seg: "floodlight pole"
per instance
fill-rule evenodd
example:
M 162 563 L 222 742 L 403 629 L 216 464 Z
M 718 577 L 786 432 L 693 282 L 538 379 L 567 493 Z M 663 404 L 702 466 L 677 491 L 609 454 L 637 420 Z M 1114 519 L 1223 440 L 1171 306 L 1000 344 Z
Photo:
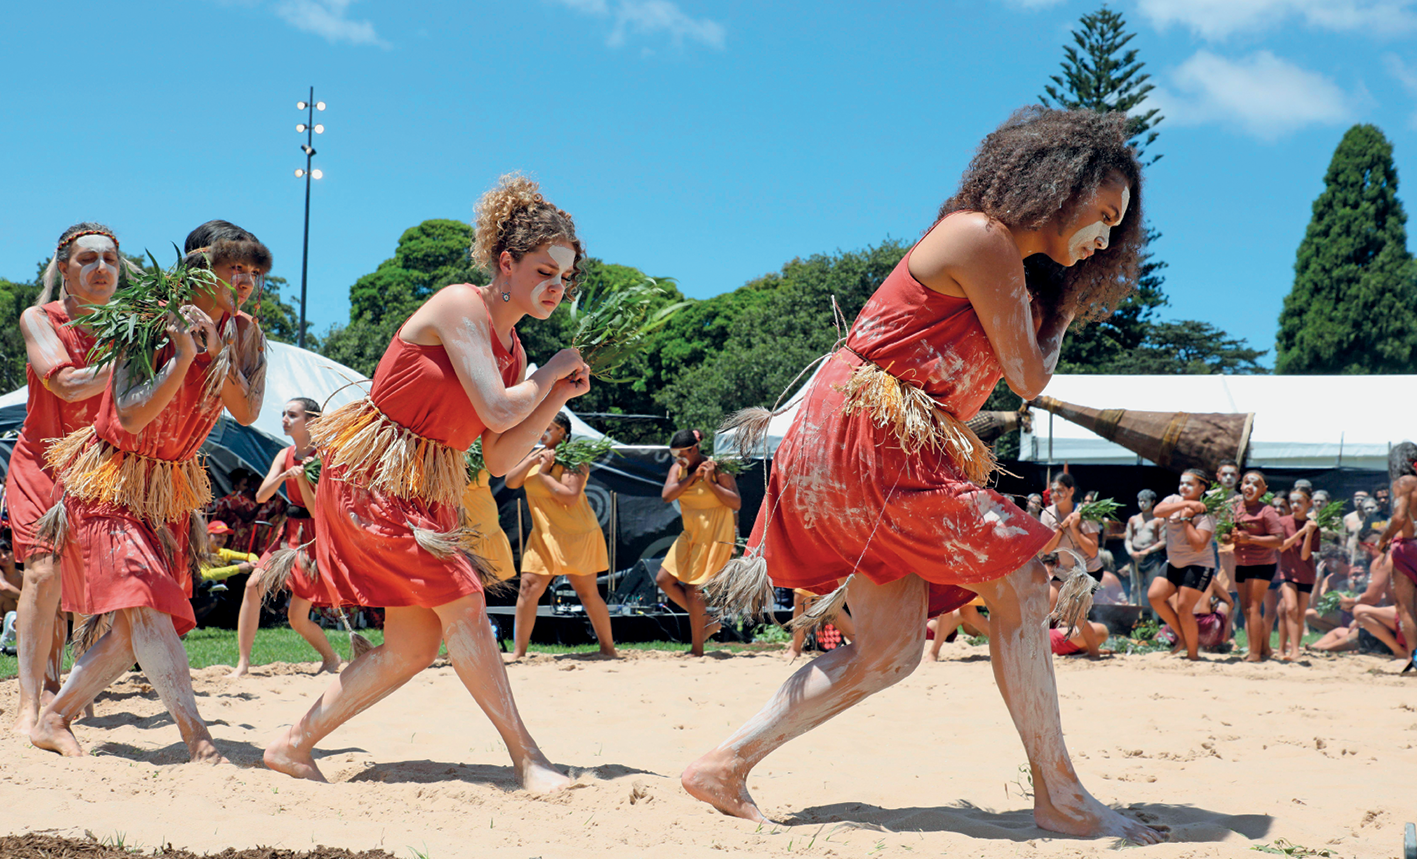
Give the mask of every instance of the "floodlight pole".
M 307 135 L 307 143 L 302 147 L 307 157 L 307 162 L 304 174 L 305 184 L 305 198 L 300 305 L 299 325 L 297 331 L 297 346 L 303 349 L 305 345 L 308 260 L 308 245 L 310 210 L 312 160 L 315 153 L 313 146 L 313 115 L 315 110 L 312 85 L 309 91 L 309 98 L 306 103 L 307 113 L 306 131 Z

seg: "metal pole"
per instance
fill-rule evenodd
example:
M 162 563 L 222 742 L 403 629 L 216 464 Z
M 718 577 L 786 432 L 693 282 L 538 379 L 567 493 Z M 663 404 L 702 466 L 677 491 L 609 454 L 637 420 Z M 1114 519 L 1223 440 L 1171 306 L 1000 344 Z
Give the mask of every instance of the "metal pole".
M 304 226 L 299 327 L 297 333 L 297 346 L 303 349 L 305 345 L 307 280 L 308 266 L 308 243 L 311 183 L 311 165 L 314 152 L 313 145 L 313 122 L 314 102 L 312 85 L 309 92 L 309 100 L 307 104 L 307 144 L 305 148 L 307 157 L 307 165 L 304 178 L 306 183 L 305 196 Z

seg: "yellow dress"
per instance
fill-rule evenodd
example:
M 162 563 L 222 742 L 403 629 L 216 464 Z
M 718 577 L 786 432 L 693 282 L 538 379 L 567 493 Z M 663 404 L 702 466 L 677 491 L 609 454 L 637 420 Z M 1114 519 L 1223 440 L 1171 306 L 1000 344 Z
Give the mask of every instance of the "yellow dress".
M 462 496 L 462 502 L 467 518 L 467 525 L 482 535 L 473 547 L 473 551 L 488 562 L 491 571 L 501 582 L 516 576 L 516 571 L 509 539 L 500 526 L 498 509 L 490 487 L 490 474 L 485 469 L 479 472 L 476 481 L 468 484 Z
M 526 545 L 522 560 L 522 572 L 550 576 L 594 575 L 607 570 L 609 565 L 605 537 L 583 491 L 571 506 L 563 506 L 549 488 L 533 477 L 541 472 L 541 465 L 537 464 L 530 470 L 524 485 L 532 520 L 532 533 Z M 559 481 L 565 470 L 562 466 L 553 464 L 548 476 Z
M 671 547 L 662 564 L 664 570 L 685 585 L 700 585 L 724 566 L 733 557 L 735 534 L 734 511 L 728 507 L 716 496 L 703 478 L 696 478 L 678 498 L 685 530 Z

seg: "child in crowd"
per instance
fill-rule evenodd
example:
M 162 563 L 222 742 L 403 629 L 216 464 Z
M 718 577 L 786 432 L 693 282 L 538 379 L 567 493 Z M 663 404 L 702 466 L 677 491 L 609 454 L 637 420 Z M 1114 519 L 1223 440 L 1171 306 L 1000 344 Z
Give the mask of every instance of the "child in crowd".
M 1275 510 L 1261 499 L 1268 487 L 1264 473 L 1252 468 L 1244 473 L 1240 486 L 1241 497 L 1233 502 L 1235 528 L 1231 535 L 1236 565 L 1235 580 L 1239 587 L 1241 605 L 1245 615 L 1249 649 L 1245 662 L 1259 662 L 1271 656 L 1269 621 L 1263 615 L 1263 605 L 1266 592 L 1277 571 L 1279 546 L 1283 541 L 1283 530 Z
M 1279 577 L 1281 594 L 1276 616 L 1279 623 L 1279 646 L 1282 662 L 1298 658 L 1304 627 L 1303 621 L 1316 580 L 1319 537 L 1317 523 L 1308 517 L 1312 504 L 1312 497 L 1306 489 L 1296 486 L 1289 494 L 1291 513 L 1280 518 L 1284 539 L 1280 546 Z
M 1208 513 L 1201 497 L 1210 485 L 1206 473 L 1193 467 L 1182 474 L 1177 494 L 1169 496 L 1155 507 L 1156 515 L 1166 519 L 1166 539 L 1167 565 L 1165 577 L 1154 580 L 1148 592 L 1148 600 L 1159 617 L 1180 634 L 1175 653 L 1184 647 L 1187 660 L 1199 661 L 1200 634 L 1194 610 L 1197 603 L 1209 589 L 1215 572 L 1212 536 L 1216 528 L 1214 517 Z

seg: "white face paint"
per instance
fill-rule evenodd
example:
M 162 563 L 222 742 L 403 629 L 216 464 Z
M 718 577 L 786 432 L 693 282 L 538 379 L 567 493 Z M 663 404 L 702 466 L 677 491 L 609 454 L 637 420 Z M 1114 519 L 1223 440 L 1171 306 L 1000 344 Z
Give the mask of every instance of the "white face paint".
M 1080 261 L 1094 251 L 1108 248 L 1111 227 L 1102 220 L 1098 220 L 1079 229 L 1070 237 L 1068 247 L 1071 258 L 1076 261 Z M 1122 192 L 1122 200 L 1116 223 L 1120 224 L 1125 216 L 1131 196 L 1129 187 L 1124 186 Z
M 553 276 L 537 284 L 533 291 L 533 302 L 539 305 L 547 299 L 547 294 L 566 278 L 574 266 L 575 254 L 573 250 L 563 245 L 552 245 L 546 250 L 555 263 L 558 269 Z
M 88 235 L 76 239 L 73 244 L 68 269 L 67 285 L 72 293 L 81 300 L 90 301 L 101 297 L 105 299 L 116 286 L 118 279 L 118 251 L 114 241 L 103 235 Z

